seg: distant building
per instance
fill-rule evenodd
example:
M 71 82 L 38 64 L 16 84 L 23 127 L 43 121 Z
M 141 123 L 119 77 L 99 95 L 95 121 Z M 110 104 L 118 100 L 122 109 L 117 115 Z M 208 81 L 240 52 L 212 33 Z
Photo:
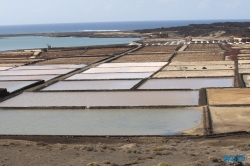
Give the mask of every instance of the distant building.
M 154 32 L 156 33 L 152 33 L 150 36 L 153 38 L 167 38 L 168 36 L 168 32 Z

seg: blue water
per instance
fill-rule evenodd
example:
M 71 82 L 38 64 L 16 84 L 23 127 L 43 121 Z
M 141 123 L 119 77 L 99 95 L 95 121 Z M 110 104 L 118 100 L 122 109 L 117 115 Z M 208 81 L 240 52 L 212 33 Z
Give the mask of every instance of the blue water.
M 129 43 L 136 40 L 139 40 L 139 38 L 89 38 L 83 37 L 79 38 L 67 37 L 52 37 L 32 36 L 27 36 L 23 37 L 12 37 L 0 38 L 0 51 L 12 50 L 23 49 L 44 48 L 47 48 L 47 44 L 51 45 L 53 47 L 62 47 L 81 46 L 102 45 L 115 44 L 124 44 Z
M 216 22 L 249 22 L 250 20 L 250 19 L 246 20 L 187 20 L 165 21 L 141 21 L 119 22 L 105 22 L 83 23 L 79 23 L 57 24 L 52 24 L 30 25 L 18 25 L 4 26 L 0 26 L 0 34 L 19 34 L 40 33 L 63 32 L 76 32 L 93 31 L 106 30 L 111 31 L 132 30 L 142 29 L 153 28 L 167 27 L 180 26 L 185 26 L 191 24 L 208 24 Z

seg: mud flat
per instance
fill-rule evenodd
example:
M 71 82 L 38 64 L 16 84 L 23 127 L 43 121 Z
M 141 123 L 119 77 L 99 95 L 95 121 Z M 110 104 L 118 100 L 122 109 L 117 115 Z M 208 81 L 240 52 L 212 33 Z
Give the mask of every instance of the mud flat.
M 152 75 L 154 73 L 152 72 L 143 72 L 139 73 L 101 73 L 85 74 L 77 74 L 70 77 L 65 80 L 90 80 L 107 79 L 141 79 L 146 78 Z
M 249 105 L 250 103 L 250 89 L 246 88 L 245 89 L 233 88 L 224 88 L 222 89 L 207 89 L 207 91 L 208 101 L 209 105 Z
M 202 135 L 203 133 L 202 112 L 200 108 L 172 108 L 168 109 L 100 109 L 102 110 L 94 109 L 87 110 L 81 109 L 75 109 L 65 110 L 61 109 L 57 110 L 45 109 L 23 109 L 15 110 L 11 109 L 5 110 L 0 108 L 0 120 L 4 125 L 0 125 L 0 134 L 13 135 L 78 135 L 87 136 L 126 135 L 177 135 L 188 134 L 184 131 L 190 130 L 189 134 L 195 135 L 197 134 Z
M 139 89 L 197 89 L 209 87 L 233 87 L 234 83 L 234 77 L 230 77 L 226 78 L 187 78 L 181 79 L 183 78 L 173 79 L 151 79 L 149 80 L 139 87 Z
M 162 71 L 158 73 L 153 77 L 156 78 L 178 78 L 187 77 L 185 78 L 194 77 L 230 77 L 234 76 L 234 70 L 207 70 L 203 71 Z
M 130 89 L 142 80 L 103 80 L 101 81 L 60 81 L 43 89 L 43 91 L 63 91 L 72 90 L 70 91 L 77 90 L 105 90 Z
M 241 131 L 245 131 L 250 132 L 250 127 L 249 129 L 250 123 L 250 107 L 208 107 L 210 108 L 211 116 L 212 120 L 213 132 L 217 134 L 220 133 L 234 132 Z
M 118 91 L 112 92 L 105 92 L 26 92 L 22 94 L 0 103 L 0 107 L 25 107 L 23 108 L 32 107 L 89 107 L 93 106 L 102 107 L 108 107 L 113 106 L 118 107 L 125 106 L 129 107 L 136 106 L 198 106 L 199 102 L 199 91 L 128 91 Z
M 167 66 L 162 70 L 169 70 L 167 71 L 176 70 L 227 70 L 234 69 L 234 65 L 204 65 L 200 64 L 202 65 L 193 65 L 195 66 L 189 65 L 181 65 L 177 66 L 169 65 L 171 66 Z
M 172 56 L 174 55 L 170 53 L 166 53 L 168 54 L 132 54 L 126 55 L 112 61 L 112 63 L 117 63 L 134 62 L 165 62 L 169 61 Z

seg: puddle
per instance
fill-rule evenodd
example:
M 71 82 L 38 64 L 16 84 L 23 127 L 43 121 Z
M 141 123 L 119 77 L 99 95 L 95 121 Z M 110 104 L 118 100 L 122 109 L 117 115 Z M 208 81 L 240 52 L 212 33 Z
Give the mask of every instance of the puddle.
M 22 88 L 28 86 L 37 82 L 38 81 L 0 81 L 0 88 L 6 88 L 9 93 L 10 91 L 10 93 Z
M 24 75 L 54 75 L 65 74 L 69 72 L 75 70 L 73 69 L 58 69 L 54 70 L 18 70 L 14 71 L 16 70 L 1 71 L 0 74 L 1 75 L 9 75 L 7 76 L 15 75 L 19 75 L 17 76 Z
M 13 68 L 11 67 L 0 67 L 0 71 L 2 71 L 7 70 Z
M 66 79 L 67 80 L 75 80 L 92 79 L 142 79 L 150 76 L 154 73 L 97 73 L 95 74 L 77 74 Z
M 15 80 L 42 80 L 47 81 L 54 78 L 58 76 L 59 75 L 32 75 L 28 76 L 2 76 L 0 77 L 0 81 Z
M 146 63 L 107 63 L 99 65 L 98 67 L 106 68 L 119 67 L 140 67 L 138 66 L 143 67 L 151 67 L 149 66 L 154 67 L 161 67 L 167 64 L 167 62 L 148 62 Z
M 118 68 L 92 68 L 82 73 L 120 73 L 120 72 L 124 73 L 129 72 L 154 72 L 160 69 L 160 67 L 122 67 Z
M 230 77 L 226 78 L 187 78 L 167 79 L 151 79 L 146 82 L 141 86 L 140 85 L 139 89 L 196 89 L 212 87 L 233 87 L 234 85 L 234 79 L 233 77 Z
M 86 110 L 52 110 L 48 109 L 44 110 L 39 109 L 37 110 L 6 110 L 0 109 L 0 134 L 5 135 L 173 135 L 173 134 L 177 135 L 182 134 L 181 131 L 196 127 L 202 122 L 202 115 L 201 111 L 194 109 L 104 109 L 100 110 L 96 109 Z
M 57 69 L 72 69 L 81 68 L 87 65 L 41 65 L 39 66 L 21 66 L 10 70 L 42 70 Z
M 51 107 L 55 106 L 59 107 L 70 106 L 88 106 L 86 107 L 95 106 L 162 106 L 175 106 L 179 105 L 184 106 L 193 106 L 198 105 L 199 95 L 199 91 L 118 91 L 114 92 L 111 91 L 107 92 L 26 92 L 19 95 L 8 100 L 4 101 L 0 103 L 0 107 Z
M 43 89 L 44 90 L 50 91 L 51 90 L 89 90 L 105 90 L 124 89 L 130 89 L 135 85 L 141 81 L 142 80 L 104 80 L 102 81 L 61 81 L 54 84 L 50 86 Z

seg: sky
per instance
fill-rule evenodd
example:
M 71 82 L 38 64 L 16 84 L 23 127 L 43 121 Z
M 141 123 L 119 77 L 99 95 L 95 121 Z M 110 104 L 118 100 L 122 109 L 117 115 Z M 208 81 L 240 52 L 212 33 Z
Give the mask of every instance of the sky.
M 226 19 L 250 19 L 250 12 L 249 8 L 250 4 L 250 0 L 0 0 L 0 25 L 13 25 L 32 24 L 67 23 L 96 22 L 134 21 L 173 20 L 212 20 L 219 19 L 217 20 Z

